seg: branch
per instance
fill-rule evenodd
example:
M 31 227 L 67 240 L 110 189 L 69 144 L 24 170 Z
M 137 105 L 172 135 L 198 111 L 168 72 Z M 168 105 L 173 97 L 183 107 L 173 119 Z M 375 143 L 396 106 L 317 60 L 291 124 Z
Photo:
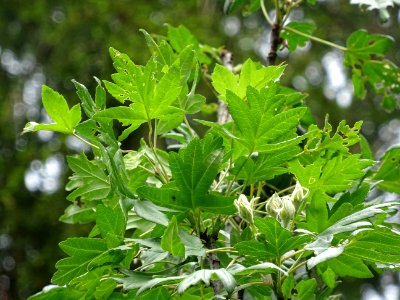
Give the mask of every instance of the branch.
M 218 231 L 210 234 L 209 236 L 207 233 L 207 228 L 205 232 L 200 234 L 200 238 L 203 240 L 205 245 L 207 249 L 211 250 L 217 248 L 216 243 L 218 239 Z M 209 267 L 213 270 L 220 269 L 220 262 L 217 256 L 217 252 L 209 251 L 207 254 L 207 258 L 209 263 Z M 214 292 L 215 296 L 219 294 L 223 288 L 222 282 L 219 280 L 213 280 L 210 284 Z
M 277 23 L 273 23 L 270 38 L 270 42 L 271 44 L 269 52 L 267 57 L 268 63 L 268 65 L 274 65 L 276 61 L 278 48 L 280 44 L 281 44 L 283 40 L 280 36 L 281 26 Z

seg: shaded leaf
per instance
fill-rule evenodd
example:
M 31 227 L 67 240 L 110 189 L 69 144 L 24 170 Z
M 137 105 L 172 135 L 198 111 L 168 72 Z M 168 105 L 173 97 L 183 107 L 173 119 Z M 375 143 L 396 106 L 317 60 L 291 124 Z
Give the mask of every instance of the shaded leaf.
M 308 35 L 312 35 L 316 28 L 317 27 L 313 24 L 306 22 L 301 22 L 293 21 L 289 23 L 283 28 L 283 30 L 281 35 L 287 42 L 287 46 L 290 52 L 293 52 L 296 48 L 300 46 L 304 46 L 305 44 L 309 39 L 301 35 L 296 34 L 294 31 L 297 31 Z M 288 30 L 285 29 L 288 28 L 292 29 L 294 30 L 293 31 Z
M 111 189 L 108 177 L 103 170 L 94 161 L 89 161 L 84 153 L 82 153 L 77 156 L 68 156 L 67 158 L 68 164 L 74 173 L 69 179 L 71 179 L 67 186 L 67 190 L 75 190 L 68 195 L 67 199 L 72 201 L 79 197 L 91 200 L 103 199 L 107 197 Z
M 173 216 L 169 222 L 169 223 L 165 230 L 161 240 L 161 247 L 175 256 L 184 257 L 185 255 L 185 247 L 180 238 L 178 224 L 175 216 Z

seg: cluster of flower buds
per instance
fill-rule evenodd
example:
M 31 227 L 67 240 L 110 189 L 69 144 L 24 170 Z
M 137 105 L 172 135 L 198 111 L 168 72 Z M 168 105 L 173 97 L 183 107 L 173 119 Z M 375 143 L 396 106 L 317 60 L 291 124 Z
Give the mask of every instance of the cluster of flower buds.
M 286 195 L 281 197 L 275 192 L 268 200 L 265 207 L 267 212 L 272 216 L 279 219 L 282 225 L 286 227 L 294 217 L 296 212 L 296 206 L 301 202 L 307 197 L 309 192 L 306 188 L 302 187 L 298 181 L 291 195 Z
M 296 207 L 307 197 L 309 192 L 307 188 L 302 187 L 298 181 L 293 191 L 290 195 L 286 195 L 281 197 L 276 193 L 275 193 L 267 200 L 265 208 L 267 213 L 276 218 L 280 221 L 282 225 L 286 227 L 294 217 L 296 212 Z M 236 208 L 240 217 L 246 222 L 252 226 L 254 225 L 254 206 L 255 202 L 260 198 L 258 197 L 254 197 L 249 201 L 247 197 L 243 193 L 233 202 Z

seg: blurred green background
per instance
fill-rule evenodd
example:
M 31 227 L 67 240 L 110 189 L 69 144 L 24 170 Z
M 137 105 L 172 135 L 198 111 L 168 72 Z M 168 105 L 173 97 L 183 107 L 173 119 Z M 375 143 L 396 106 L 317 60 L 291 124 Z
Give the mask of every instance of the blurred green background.
M 48 284 L 55 270 L 54 263 L 63 256 L 57 244 L 68 236 L 85 233 L 89 228 L 60 223 L 58 219 L 67 205 L 64 185 L 69 174 L 65 161 L 65 155 L 81 152 L 84 146 L 74 139 L 46 132 L 20 136 L 22 129 L 27 121 L 46 121 L 46 116 L 42 109 L 40 99 L 41 85 L 46 84 L 62 93 L 71 104 L 77 102 L 71 78 L 85 84 L 92 92 L 95 85 L 93 76 L 108 80 L 113 69 L 107 52 L 110 46 L 130 55 L 136 63 L 142 63 L 150 56 L 139 28 L 155 34 L 166 34 L 165 22 L 175 26 L 182 23 L 192 31 L 202 43 L 217 47 L 223 45 L 234 53 L 234 62 L 239 63 L 248 57 L 264 62 L 268 52 L 270 28 L 259 13 L 244 17 L 239 14 L 223 15 L 224 0 L 152 0 L 78 1 L 58 0 L 14 1 L 0 0 L 0 299 L 25 299 Z M 307 102 L 320 125 L 328 112 L 332 123 L 337 124 L 342 118 L 352 124 L 357 120 L 364 120 L 363 132 L 370 142 L 377 157 L 389 146 L 400 142 L 400 115 L 398 111 L 389 114 L 379 106 L 380 98 L 370 93 L 363 102 L 354 99 L 348 71 L 341 66 L 342 53 L 315 43 L 310 43 L 288 57 L 287 51 L 281 51 L 279 61 L 289 62 L 283 82 L 308 94 Z M 317 25 L 316 35 L 343 45 L 351 32 L 363 27 L 370 32 L 388 34 L 400 42 L 400 15 L 398 7 L 389 9 L 392 18 L 387 23 L 381 24 L 376 12 L 364 11 L 346 1 L 324 0 L 313 6 L 306 6 L 293 12 L 293 19 L 312 19 Z M 400 299 L 397 275 L 388 274 L 365 282 L 348 282 L 342 287 L 347 299 Z M 390 52 L 391 59 L 399 66 L 400 60 L 400 46 Z M 214 102 L 212 93 L 205 91 L 209 102 Z M 108 99 L 111 106 L 114 100 Z

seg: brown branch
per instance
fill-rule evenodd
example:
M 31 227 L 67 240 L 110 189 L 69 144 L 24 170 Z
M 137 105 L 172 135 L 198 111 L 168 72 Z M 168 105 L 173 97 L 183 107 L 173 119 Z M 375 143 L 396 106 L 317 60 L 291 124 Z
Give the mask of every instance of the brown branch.
M 283 42 L 283 40 L 280 36 L 281 27 L 278 23 L 274 23 L 272 27 L 271 33 L 270 36 L 270 49 L 267 57 L 268 63 L 268 65 L 275 65 L 276 60 L 277 56 L 277 53 L 279 45 Z

